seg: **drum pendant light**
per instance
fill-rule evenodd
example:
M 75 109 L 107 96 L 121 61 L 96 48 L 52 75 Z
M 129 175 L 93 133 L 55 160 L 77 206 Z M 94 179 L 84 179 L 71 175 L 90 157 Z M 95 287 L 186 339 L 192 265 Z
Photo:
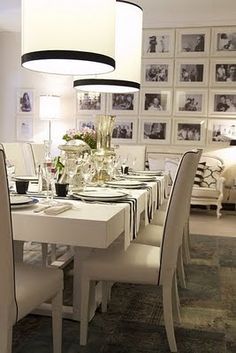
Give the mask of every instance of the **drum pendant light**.
M 114 70 L 115 66 L 115 20 L 116 0 L 22 0 L 22 56 L 21 58 L 22 66 L 28 69 L 39 72 L 70 75 L 86 75 L 106 73 Z
M 79 90 L 88 91 L 114 93 L 125 93 L 138 91 L 140 89 L 141 67 L 141 57 L 142 35 L 142 9 L 137 5 L 127 1 L 116 0 L 116 50 L 115 52 L 116 68 L 112 73 L 105 74 L 97 76 L 90 76 L 85 78 L 81 77 L 75 77 L 74 84 L 74 88 Z

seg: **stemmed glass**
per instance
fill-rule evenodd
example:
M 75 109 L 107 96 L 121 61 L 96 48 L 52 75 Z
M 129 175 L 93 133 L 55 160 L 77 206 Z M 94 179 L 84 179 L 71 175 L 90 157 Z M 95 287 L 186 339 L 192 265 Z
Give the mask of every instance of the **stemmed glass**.
M 67 174 L 69 177 L 69 195 L 72 195 L 73 193 L 73 179 L 77 171 L 78 167 L 77 160 L 74 158 L 68 158 L 66 162 L 66 168 Z
M 85 185 L 84 186 L 84 190 L 85 190 L 87 186 L 92 180 L 96 172 L 95 167 L 91 160 L 87 160 L 83 166 L 82 167 L 82 174 L 84 181 Z
M 55 191 L 55 183 L 56 179 L 57 171 L 53 163 L 54 162 L 49 161 L 48 162 L 44 162 L 42 168 L 42 174 L 46 182 L 46 203 L 48 203 L 51 205 L 55 204 L 55 202 L 53 200 L 54 195 Z M 50 184 L 51 186 L 51 194 L 50 191 Z

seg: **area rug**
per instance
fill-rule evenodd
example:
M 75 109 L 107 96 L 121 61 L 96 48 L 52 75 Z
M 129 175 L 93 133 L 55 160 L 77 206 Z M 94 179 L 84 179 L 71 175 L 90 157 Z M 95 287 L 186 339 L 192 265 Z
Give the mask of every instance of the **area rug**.
M 187 289 L 180 289 L 181 312 L 182 320 L 181 324 L 175 326 L 177 344 L 179 353 L 236 353 L 236 238 L 216 237 L 191 235 L 191 264 L 186 266 L 187 284 Z M 116 283 L 112 289 L 112 298 L 107 313 L 101 313 L 99 309 L 89 326 L 89 335 L 87 347 L 79 347 L 79 323 L 64 319 L 63 326 L 63 353 L 168 353 L 169 351 L 163 320 L 162 309 L 161 290 L 155 286 L 146 286 Z M 46 317 L 29 315 L 18 323 L 14 328 L 13 337 L 13 353 L 47 353 L 52 352 L 51 318 Z M 64 302 L 71 303 L 72 280 L 69 274 L 69 268 L 65 269 L 65 285 Z

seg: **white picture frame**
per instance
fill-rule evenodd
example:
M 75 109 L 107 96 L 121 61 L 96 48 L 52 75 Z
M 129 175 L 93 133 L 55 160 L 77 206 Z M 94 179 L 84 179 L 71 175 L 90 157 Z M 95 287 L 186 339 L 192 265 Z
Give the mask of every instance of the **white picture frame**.
M 120 117 L 116 117 L 114 124 L 112 135 L 112 142 L 114 145 L 118 145 L 123 143 L 125 144 L 129 144 L 136 143 L 137 139 L 137 135 L 138 121 L 137 117 L 133 117 L 129 116 L 125 117 L 124 116 Z
M 16 118 L 16 137 L 17 141 L 22 142 L 34 141 L 33 140 L 33 117 L 31 116 L 21 116 Z
M 171 138 L 171 120 L 170 118 L 152 117 L 144 117 L 146 118 L 141 118 L 139 124 L 139 142 L 145 144 L 170 144 Z
M 143 88 L 142 93 L 141 91 L 140 108 L 140 113 L 141 115 L 158 116 L 167 116 L 171 115 L 172 111 L 172 91 L 171 89 L 151 88 Z
M 233 119 L 208 119 L 208 124 L 207 141 L 209 145 L 220 145 L 221 147 L 230 145 L 229 144 L 231 139 L 236 139 L 236 121 Z
M 79 130 L 83 129 L 83 128 L 87 127 L 91 129 L 96 130 L 96 121 L 95 117 L 81 116 L 79 116 L 76 120 L 76 129 Z
M 212 56 L 222 56 L 220 57 L 230 56 L 235 57 L 236 55 L 236 26 L 231 26 L 233 27 L 216 27 L 212 28 L 212 37 L 211 41 L 212 45 L 211 48 L 211 52 Z
M 190 117 L 188 118 L 174 119 L 173 124 L 173 144 L 180 145 L 189 145 L 194 147 L 201 146 L 205 145 L 206 133 L 206 121 L 205 119 Z
M 31 115 L 34 113 L 35 109 L 34 89 L 24 88 L 18 88 L 16 92 L 16 112 L 17 114 L 28 115 L 28 114 Z
M 229 59 L 231 58 L 227 58 L 223 57 L 225 58 L 211 60 L 210 68 L 210 80 L 211 86 L 220 87 L 232 87 L 232 86 L 236 87 L 236 60 L 235 58 Z
M 210 90 L 209 95 L 209 116 L 216 117 L 218 117 L 217 116 L 222 118 L 227 117 L 235 117 L 236 119 L 236 90 L 232 90 L 228 89 L 229 90 L 218 89 L 220 90 Z
M 131 115 L 137 115 L 138 113 L 138 100 L 139 94 L 140 93 L 137 92 L 133 93 L 113 93 L 109 94 L 108 101 L 108 113 L 112 115 L 126 115 L 124 116 Z
M 106 99 L 105 94 L 92 92 L 87 92 L 80 91 L 76 92 L 76 99 L 77 113 L 84 115 L 98 115 L 103 114 L 105 113 Z
M 187 59 L 176 59 L 175 64 L 175 85 L 179 87 L 185 87 L 183 86 L 194 87 L 204 87 L 208 85 L 208 71 L 209 63 L 208 59 L 201 59 L 197 58 L 195 59 L 191 59 L 185 58 Z
M 176 29 L 176 57 L 201 57 L 209 55 L 210 47 L 210 28 L 185 28 L 183 29 Z
M 173 57 L 174 55 L 174 49 L 175 33 L 174 29 L 144 29 L 143 32 L 143 46 L 142 50 L 143 54 L 143 57 L 147 58 L 156 57 Z
M 207 114 L 207 100 L 208 94 L 207 96 L 208 90 L 206 89 L 176 89 L 175 92 L 174 111 L 174 115 L 179 116 L 187 116 L 191 115 L 196 116 L 206 116 Z
M 174 65 L 173 60 L 169 59 L 159 59 L 153 58 L 151 59 L 143 59 L 142 64 L 142 84 L 143 86 L 152 87 L 160 86 L 167 87 L 172 86 L 173 80 L 173 69 Z

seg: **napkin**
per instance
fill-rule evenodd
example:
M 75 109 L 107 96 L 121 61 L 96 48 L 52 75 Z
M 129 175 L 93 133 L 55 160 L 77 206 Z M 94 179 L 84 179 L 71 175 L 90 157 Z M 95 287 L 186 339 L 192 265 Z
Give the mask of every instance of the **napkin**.
M 74 206 L 71 204 L 60 204 L 62 205 L 58 205 L 52 206 L 44 210 L 44 213 L 48 215 L 56 215 L 66 211 L 72 208 Z

